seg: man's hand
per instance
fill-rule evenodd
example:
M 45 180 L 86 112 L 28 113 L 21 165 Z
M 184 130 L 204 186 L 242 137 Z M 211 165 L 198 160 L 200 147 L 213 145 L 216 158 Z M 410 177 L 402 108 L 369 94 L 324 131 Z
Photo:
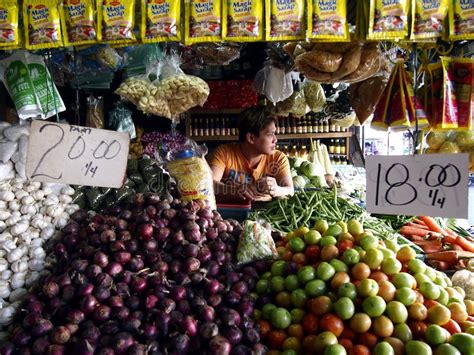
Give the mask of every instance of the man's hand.
M 256 187 L 254 185 L 250 184 L 243 184 L 239 186 L 238 185 L 237 194 L 241 199 L 246 200 L 254 201 L 255 200 L 262 195 L 258 192 Z
M 276 196 L 278 193 L 278 189 L 279 187 L 277 183 L 275 178 L 271 177 L 263 177 L 257 181 L 257 185 L 259 193 L 268 194 L 272 196 Z

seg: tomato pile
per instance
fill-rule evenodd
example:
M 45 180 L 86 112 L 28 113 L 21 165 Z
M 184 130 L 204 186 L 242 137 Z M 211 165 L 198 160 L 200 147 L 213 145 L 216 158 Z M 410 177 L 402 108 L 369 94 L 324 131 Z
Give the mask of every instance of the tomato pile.
M 387 245 L 364 229 L 358 221 L 351 220 L 329 226 L 325 221 L 318 221 L 312 230 L 302 227 L 288 234 L 278 245 L 280 259 L 272 263 L 270 270 L 263 274 L 256 284 L 259 308 L 254 312 L 263 339 L 270 350 L 268 354 L 290 355 L 295 354 L 355 355 L 368 354 L 385 355 L 474 354 L 474 301 L 464 299 L 465 294 L 461 288 L 453 287 L 448 277 L 417 259 L 414 250 L 407 246 Z

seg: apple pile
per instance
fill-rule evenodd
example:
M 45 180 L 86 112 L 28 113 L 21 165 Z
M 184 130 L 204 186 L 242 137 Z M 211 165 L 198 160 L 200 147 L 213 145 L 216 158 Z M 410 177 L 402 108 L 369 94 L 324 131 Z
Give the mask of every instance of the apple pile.
M 385 243 L 366 231 L 358 221 L 351 220 L 329 226 L 326 221 L 318 221 L 312 230 L 302 227 L 290 233 L 278 243 L 280 259 L 272 263 L 270 269 L 256 282 L 257 309 L 254 313 L 263 340 L 270 349 L 269 354 L 309 354 L 342 355 L 349 354 L 406 355 L 474 355 L 474 301 L 464 299 L 464 290 L 452 286 L 450 279 L 444 274 L 426 265 L 408 245 L 399 246 L 394 243 Z
M 429 147 L 425 151 L 426 154 L 446 154 L 469 153 L 469 169 L 472 173 L 474 170 L 474 131 L 470 130 L 464 130 L 460 131 L 431 131 L 426 137 L 426 141 Z

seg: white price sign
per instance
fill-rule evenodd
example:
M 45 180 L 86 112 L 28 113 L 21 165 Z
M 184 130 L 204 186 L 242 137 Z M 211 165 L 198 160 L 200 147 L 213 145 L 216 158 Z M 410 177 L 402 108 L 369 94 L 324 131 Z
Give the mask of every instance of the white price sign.
M 366 208 L 368 212 L 386 214 L 423 215 L 445 217 L 468 218 L 468 164 L 469 158 L 468 154 L 430 154 L 428 155 L 402 156 L 368 156 L 366 162 L 366 177 L 367 181 Z
M 109 187 L 118 188 L 122 186 L 126 169 L 129 146 L 129 133 L 120 132 L 42 121 L 32 121 L 28 149 L 26 171 L 29 179 L 45 182 L 51 182 L 102 187 Z

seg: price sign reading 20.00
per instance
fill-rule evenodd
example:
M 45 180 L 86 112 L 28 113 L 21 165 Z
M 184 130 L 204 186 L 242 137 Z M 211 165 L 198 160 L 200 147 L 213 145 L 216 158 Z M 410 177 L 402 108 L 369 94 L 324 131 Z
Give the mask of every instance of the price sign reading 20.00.
M 129 137 L 127 133 L 40 121 L 33 121 L 31 128 L 28 150 L 26 171 L 29 179 L 41 181 L 104 187 L 122 187 L 127 161 L 129 145 Z
M 367 195 L 366 207 L 369 213 L 418 215 L 424 215 L 446 217 L 468 218 L 468 164 L 469 158 L 468 154 L 430 154 L 428 155 L 404 156 L 367 156 L 366 172 L 367 178 Z

